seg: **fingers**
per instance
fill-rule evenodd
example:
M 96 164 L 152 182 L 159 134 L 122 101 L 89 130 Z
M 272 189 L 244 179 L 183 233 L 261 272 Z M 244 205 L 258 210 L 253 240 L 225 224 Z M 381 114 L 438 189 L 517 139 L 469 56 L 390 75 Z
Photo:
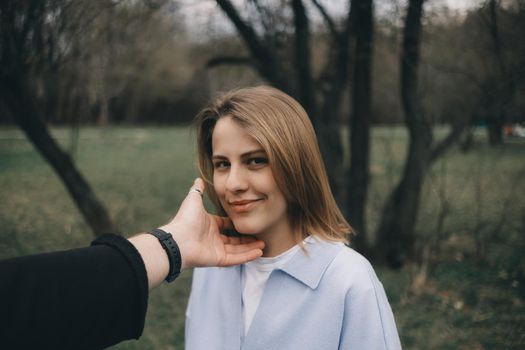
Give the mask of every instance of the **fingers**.
M 242 244 L 235 244 L 225 245 L 225 250 L 227 254 L 237 254 L 246 252 L 251 250 L 258 249 L 262 250 L 264 247 L 264 242 L 260 241 L 251 241 L 253 242 Z
M 221 265 L 222 266 L 229 266 L 241 264 L 248 262 L 262 256 L 263 252 L 262 249 L 251 249 L 244 251 L 233 253 L 227 253 L 225 259 Z M 258 242 L 253 242 L 256 243 Z
M 226 254 L 224 260 L 218 265 L 223 266 L 229 266 L 241 264 L 255 259 L 263 255 L 264 242 L 256 239 L 253 237 L 229 237 L 221 235 L 223 239 L 225 252 Z
M 256 237 L 252 236 L 242 235 L 244 236 L 227 236 L 223 234 L 220 234 L 223 243 L 226 244 L 237 245 L 241 244 L 245 244 L 257 241 L 259 241 Z
M 245 243 L 249 243 L 254 241 L 263 242 L 261 241 L 260 241 L 256 238 L 252 236 L 241 236 L 240 239 L 240 243 L 244 244 Z

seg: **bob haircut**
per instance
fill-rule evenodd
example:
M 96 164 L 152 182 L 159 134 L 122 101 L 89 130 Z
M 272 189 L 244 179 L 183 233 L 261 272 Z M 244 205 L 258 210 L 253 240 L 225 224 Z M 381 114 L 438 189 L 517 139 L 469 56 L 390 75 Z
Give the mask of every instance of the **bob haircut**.
M 352 229 L 343 216 L 338 207 L 331 191 L 313 127 L 305 111 L 300 104 L 291 97 L 279 90 L 266 86 L 255 87 L 233 90 L 220 96 L 199 112 L 195 120 L 197 129 L 198 155 L 198 163 L 200 174 L 208 184 L 206 192 L 221 214 L 225 213 L 213 188 L 212 135 L 215 125 L 220 118 L 229 117 L 240 126 L 261 145 L 267 154 L 273 175 L 288 204 L 288 211 L 298 244 L 307 236 L 314 235 L 326 240 L 347 242 L 347 235 L 352 233 Z

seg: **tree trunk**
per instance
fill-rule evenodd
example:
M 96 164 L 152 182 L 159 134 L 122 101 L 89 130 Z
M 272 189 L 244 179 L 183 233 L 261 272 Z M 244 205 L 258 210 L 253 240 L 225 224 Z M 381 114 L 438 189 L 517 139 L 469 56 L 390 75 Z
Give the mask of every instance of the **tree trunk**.
M 5 104 L 11 112 L 16 122 L 36 148 L 49 163 L 62 180 L 83 216 L 95 235 L 107 232 L 114 232 L 115 228 L 111 221 L 107 211 L 73 163 L 69 155 L 63 151 L 51 136 L 39 113 L 35 101 L 27 91 L 20 79 L 1 76 L 0 89 Z M 43 203 L 43 205 L 52 205 L 52 203 Z
M 343 161 L 344 157 L 342 144 L 341 141 L 341 122 L 333 115 L 324 115 L 324 120 L 315 127 L 319 145 L 322 156 L 329 180 L 330 184 L 331 190 L 338 205 L 341 207 L 345 207 L 345 188 L 343 176 L 344 172 Z
M 298 98 L 304 108 L 310 116 L 316 120 L 318 115 L 315 92 L 313 79 L 312 77 L 310 47 L 310 40 L 309 25 L 304 6 L 301 0 L 293 0 L 292 4 L 294 16 L 295 36 L 295 63 L 297 79 L 297 87 L 294 89 L 298 91 Z
M 384 208 L 380 224 L 377 232 L 376 251 L 380 260 L 385 260 L 391 267 L 396 268 L 402 267 L 406 259 L 413 257 L 415 240 L 414 229 L 419 206 L 420 194 L 426 169 L 428 165 L 429 148 L 424 140 L 415 140 L 410 142 L 409 153 L 401 181 L 396 187 L 388 199 Z
M 337 117 L 338 108 L 334 108 L 328 113 L 319 114 L 311 66 L 310 40 L 309 23 L 302 0 L 292 0 L 292 6 L 294 17 L 295 39 L 295 75 L 297 98 L 310 117 L 317 132 L 318 141 L 330 181 L 331 188 L 338 203 L 342 204 L 344 200 L 343 171 L 343 150 L 341 142 L 340 129 L 340 122 Z
M 507 72 L 507 68 L 504 57 L 499 27 L 498 11 L 500 7 L 499 1 L 495 0 L 489 0 L 489 19 L 488 23 L 490 35 L 492 43 L 497 76 L 494 80 L 494 90 L 491 97 L 493 113 L 489 116 L 487 128 L 489 144 L 494 147 L 503 143 L 503 125 L 505 120 L 508 105 L 514 94 L 514 78 L 509 76 Z
M 344 198 L 341 195 L 343 191 L 342 174 L 343 168 L 342 164 L 343 152 L 340 135 L 340 124 L 335 114 L 331 113 L 320 115 L 319 113 L 311 66 L 310 38 L 309 27 L 309 23 L 304 5 L 302 0 L 292 0 L 292 7 L 294 15 L 295 43 L 294 57 L 295 77 L 295 84 L 296 97 L 308 114 L 316 130 L 320 149 L 324 160 L 332 191 L 334 194 L 338 203 L 341 203 Z
M 373 0 L 354 0 L 355 4 L 357 21 L 355 26 L 356 44 L 352 94 L 353 107 L 350 128 L 351 162 L 348 177 L 348 207 L 347 212 L 350 223 L 357 232 L 354 242 L 357 249 L 366 255 L 369 255 L 366 232 L 366 221 L 365 214 L 366 202 L 369 180 L 369 160 L 371 109 L 371 82 L 373 35 Z
M 424 117 L 418 94 L 418 70 L 420 49 L 421 24 L 423 0 L 410 0 L 405 22 L 401 66 L 401 92 L 406 124 L 408 128 L 410 138 L 408 154 L 401 180 L 389 197 L 385 205 L 381 221 L 377 232 L 376 251 L 381 259 L 386 259 L 389 265 L 395 268 L 401 267 L 407 258 L 413 258 L 415 238 L 414 230 L 420 198 L 420 194 L 424 179 L 425 173 L 430 163 L 432 139 L 432 131 L 430 122 Z
M 322 122 L 316 128 L 320 146 L 334 197 L 342 212 L 347 214 L 347 182 L 345 181 L 344 154 L 342 143 L 341 127 L 343 124 L 340 118 L 341 103 L 343 99 L 343 94 L 348 82 L 348 69 L 351 65 L 350 43 L 355 27 L 355 3 L 349 1 L 348 13 L 345 22 L 344 28 L 340 33 L 336 30 L 335 25 L 320 3 L 314 0 L 314 4 L 318 7 L 328 23 L 334 42 L 334 46 L 328 54 L 329 58 L 322 74 L 329 83 L 323 90 L 321 114 L 323 117 Z
M 99 104 L 99 112 L 97 116 L 96 121 L 97 125 L 102 126 L 107 126 L 109 123 L 109 100 L 105 94 L 100 95 Z
M 503 125 L 502 120 L 503 118 L 498 116 L 497 118 L 490 119 L 488 122 L 487 128 L 488 138 L 490 146 L 495 146 L 499 145 L 503 143 Z

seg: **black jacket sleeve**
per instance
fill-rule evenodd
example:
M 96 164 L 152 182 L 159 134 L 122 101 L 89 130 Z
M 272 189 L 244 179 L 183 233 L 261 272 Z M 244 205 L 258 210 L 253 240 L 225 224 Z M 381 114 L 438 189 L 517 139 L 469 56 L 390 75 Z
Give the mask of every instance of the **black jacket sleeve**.
M 148 297 L 148 283 L 145 267 L 139 253 L 132 244 L 120 236 L 108 234 L 102 236 L 93 242 L 91 247 L 15 258 L 0 262 L 0 349 L 100 349 L 127 339 L 140 338 L 143 329 Z

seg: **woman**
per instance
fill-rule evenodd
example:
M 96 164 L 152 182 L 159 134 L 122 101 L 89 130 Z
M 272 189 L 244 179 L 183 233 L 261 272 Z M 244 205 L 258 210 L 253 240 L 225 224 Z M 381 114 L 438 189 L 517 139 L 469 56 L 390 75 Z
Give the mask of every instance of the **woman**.
M 262 86 L 232 91 L 217 99 L 197 116 L 199 164 L 201 175 L 208 183 L 207 193 L 222 214 L 229 216 L 238 233 L 255 236 L 265 243 L 263 257 L 238 267 L 195 269 L 187 313 L 186 328 L 186 349 L 303 349 L 401 349 L 394 319 L 383 288 L 371 266 L 366 259 L 344 244 L 351 229 L 338 208 L 331 192 L 313 128 L 305 111 L 295 100 L 277 89 Z

